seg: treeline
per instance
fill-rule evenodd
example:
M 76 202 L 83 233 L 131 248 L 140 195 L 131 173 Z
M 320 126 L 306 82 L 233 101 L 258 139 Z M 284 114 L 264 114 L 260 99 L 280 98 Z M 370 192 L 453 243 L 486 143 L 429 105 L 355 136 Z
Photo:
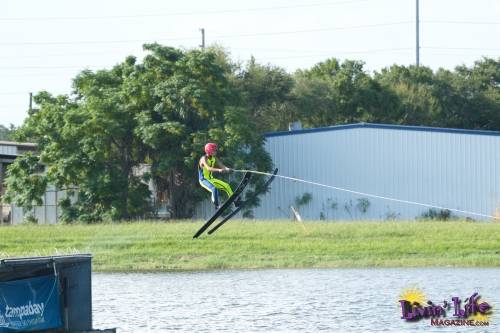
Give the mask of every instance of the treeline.
M 370 75 L 359 61 L 329 59 L 310 68 L 291 74 L 276 66 L 258 64 L 253 58 L 245 66 L 231 62 L 224 51 L 218 48 L 186 51 L 154 44 L 144 45 L 149 54 L 141 62 L 131 56 L 109 70 L 83 71 L 73 80 L 73 91 L 71 95 L 54 96 L 47 92 L 41 92 L 35 96 L 36 106 L 16 134 L 16 140 L 37 142 L 39 156 L 27 155 L 9 166 L 6 199 L 26 208 L 38 205 L 48 183 L 61 188 L 74 188 L 76 200 L 64 199 L 61 203 L 64 221 L 99 221 L 104 219 L 121 220 L 154 214 L 154 203 L 146 182 L 152 180 L 161 196 L 167 202 L 172 218 L 192 217 L 196 203 L 208 195 L 197 185 L 196 166 L 206 141 L 219 142 L 225 163 L 236 168 L 271 170 L 271 160 L 263 148 L 263 132 L 285 130 L 290 122 L 300 120 L 306 128 L 356 122 L 372 122 L 484 129 L 500 129 L 500 61 L 486 58 L 479 61 L 471 68 L 460 66 L 453 71 L 443 70 L 434 71 L 425 67 L 392 66 Z M 145 174 L 137 171 L 143 163 L 152 166 Z M 257 180 L 253 189 L 263 185 Z
M 406 66 L 393 65 L 371 75 L 367 73 L 360 61 L 347 60 L 342 63 L 335 59 L 329 59 L 316 65 L 309 69 L 290 74 L 278 67 L 258 65 L 253 60 L 240 72 L 238 84 L 244 95 L 247 105 L 259 125 L 259 130 L 264 131 L 286 130 L 289 122 L 299 119 L 305 127 L 316 127 L 357 122 L 365 122 L 462 128 L 471 129 L 500 130 L 500 59 L 483 58 L 471 67 L 459 66 L 453 71 L 440 69 L 435 72 L 426 67 Z

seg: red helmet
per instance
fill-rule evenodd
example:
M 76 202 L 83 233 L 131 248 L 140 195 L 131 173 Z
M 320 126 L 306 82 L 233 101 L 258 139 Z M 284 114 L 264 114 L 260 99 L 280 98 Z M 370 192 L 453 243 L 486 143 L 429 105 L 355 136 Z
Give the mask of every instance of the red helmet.
M 217 150 L 218 147 L 217 144 L 213 143 L 207 143 L 204 149 L 206 154 L 210 156 L 214 154 Z

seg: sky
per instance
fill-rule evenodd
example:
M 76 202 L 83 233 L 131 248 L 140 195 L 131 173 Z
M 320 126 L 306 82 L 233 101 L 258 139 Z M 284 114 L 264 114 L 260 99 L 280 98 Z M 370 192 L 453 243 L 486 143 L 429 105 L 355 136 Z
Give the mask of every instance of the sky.
M 395 64 L 408 66 L 416 63 L 416 0 L 261 0 L 245 1 L 213 0 L 209 1 L 193 0 L 176 1 L 158 0 L 91 0 L 79 1 L 57 0 L 0 0 L 0 124 L 20 126 L 27 116 L 30 92 L 45 90 L 53 94 L 71 94 L 71 83 L 76 74 L 85 69 L 96 70 L 110 68 L 130 55 L 143 58 L 142 44 L 153 42 L 185 49 L 197 48 L 201 43 L 201 28 L 205 28 L 205 42 L 207 46 L 216 44 L 225 48 L 234 60 L 244 64 L 253 55 L 258 63 L 279 66 L 292 73 L 298 69 L 304 69 L 331 57 L 364 61 L 366 71 L 370 73 Z M 420 0 L 420 64 L 436 70 L 440 68 L 453 69 L 459 65 L 471 66 L 484 56 L 500 58 L 500 0 Z

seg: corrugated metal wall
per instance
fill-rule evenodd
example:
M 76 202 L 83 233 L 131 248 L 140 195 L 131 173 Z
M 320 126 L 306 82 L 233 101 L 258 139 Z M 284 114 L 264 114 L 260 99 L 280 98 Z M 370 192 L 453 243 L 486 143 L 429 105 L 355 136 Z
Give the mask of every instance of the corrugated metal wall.
M 478 132 L 418 130 L 401 127 L 340 126 L 324 131 L 302 131 L 289 135 L 272 135 L 267 138 L 266 146 L 280 174 L 359 192 L 491 215 L 495 215 L 500 207 L 500 135 L 483 135 Z M 298 208 L 303 218 L 316 220 L 323 219 L 413 219 L 428 211 L 426 207 L 374 198 L 278 178 L 272 184 L 272 190 L 262 198 L 262 205 L 254 210 L 254 217 L 261 219 L 290 218 L 290 205 L 295 205 L 295 199 L 307 193 L 313 195 L 310 203 Z M 369 203 L 368 208 L 363 212 L 363 204 Z M 482 218 L 469 215 L 476 220 Z M 467 215 L 453 213 L 459 216 Z
M 53 185 L 48 185 L 47 190 L 42 198 L 42 205 L 33 207 L 32 211 L 28 211 L 19 206 L 12 205 L 12 224 L 18 224 L 23 223 L 26 217 L 31 216 L 35 217 L 39 224 L 56 224 L 62 211 L 58 202 L 68 196 L 66 191 L 57 190 Z
M 8 155 L 13 156 L 17 155 L 17 147 L 14 145 L 0 144 L 0 155 Z

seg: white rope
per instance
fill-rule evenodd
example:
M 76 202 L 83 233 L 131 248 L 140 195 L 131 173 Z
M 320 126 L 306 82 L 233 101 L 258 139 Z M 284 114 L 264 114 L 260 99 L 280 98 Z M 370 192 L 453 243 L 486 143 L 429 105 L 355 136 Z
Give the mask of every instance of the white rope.
M 56 268 L 56 263 L 54 259 L 53 260 L 53 266 L 54 276 L 56 277 L 58 276 Z
M 412 201 L 399 199 L 388 197 L 371 194 L 347 189 L 329 185 L 319 183 L 286 176 L 276 174 L 275 177 L 301 182 L 314 185 L 333 189 L 360 195 L 375 198 L 387 200 L 402 203 L 417 205 L 426 207 L 452 211 L 465 214 L 478 216 L 485 217 L 493 219 L 500 219 L 500 217 L 479 213 L 440 206 Z M 233 169 L 233 171 L 245 173 L 246 172 L 263 175 L 274 176 L 270 173 L 251 170 L 241 170 Z
M 54 291 L 58 282 L 58 275 L 56 267 L 56 263 L 54 259 L 52 259 L 54 276 L 55 280 L 50 292 L 44 304 L 47 304 L 49 299 L 51 298 Z M 41 312 L 40 317 L 42 317 L 43 318 L 46 307 L 45 306 Z

